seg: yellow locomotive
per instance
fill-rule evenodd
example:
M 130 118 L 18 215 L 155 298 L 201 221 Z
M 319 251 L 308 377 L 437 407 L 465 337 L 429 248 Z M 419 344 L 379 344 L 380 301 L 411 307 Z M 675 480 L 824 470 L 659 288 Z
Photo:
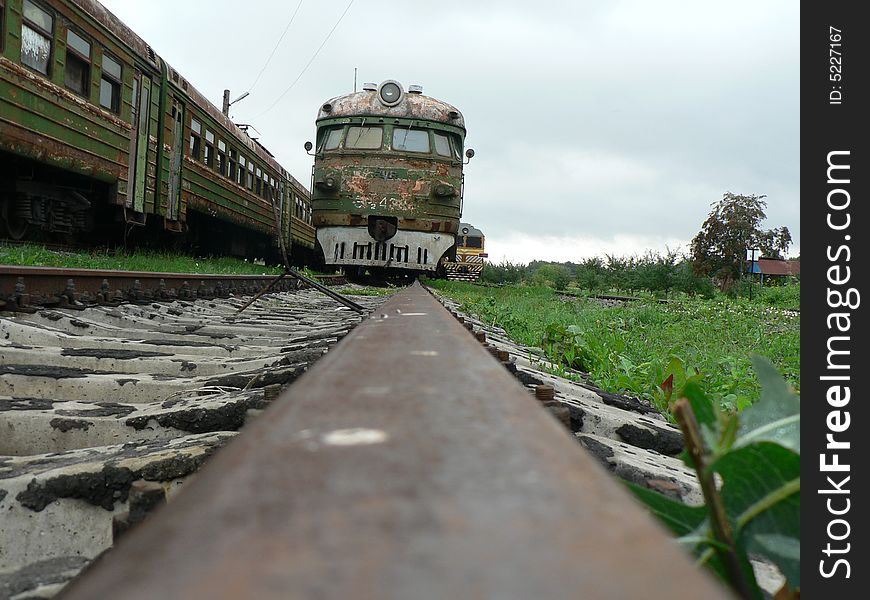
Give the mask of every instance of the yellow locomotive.
M 487 256 L 484 245 L 485 237 L 480 230 L 467 223 L 461 223 L 456 238 L 456 256 L 455 261 L 449 261 L 445 262 L 446 275 L 449 280 L 462 281 L 475 281 L 479 280 L 484 267 Z

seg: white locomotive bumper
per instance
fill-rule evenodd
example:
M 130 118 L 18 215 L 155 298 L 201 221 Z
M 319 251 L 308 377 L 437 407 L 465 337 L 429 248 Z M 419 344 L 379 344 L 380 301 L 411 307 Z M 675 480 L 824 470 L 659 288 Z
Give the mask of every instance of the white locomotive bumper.
M 446 233 L 432 233 L 398 230 L 394 236 L 385 242 L 377 242 L 369 233 L 366 227 L 326 227 L 317 229 L 317 238 L 323 250 L 326 264 L 383 267 L 435 271 L 439 260 L 455 241 L 454 235 Z

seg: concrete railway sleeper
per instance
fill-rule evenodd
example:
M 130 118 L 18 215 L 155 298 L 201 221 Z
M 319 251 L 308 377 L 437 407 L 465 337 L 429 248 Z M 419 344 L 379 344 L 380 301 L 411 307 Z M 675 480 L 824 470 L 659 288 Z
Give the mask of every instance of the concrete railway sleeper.
M 423 288 L 415 284 L 377 307 L 378 299 L 362 298 L 374 312 L 270 404 L 270 388 L 250 388 L 231 396 L 217 385 L 158 404 L 67 401 L 65 415 L 52 415 L 53 403 L 30 407 L 24 398 L 14 407 L 75 447 L 87 430 L 105 442 L 126 429 L 149 433 L 144 439 L 131 433 L 111 445 L 46 454 L 10 457 L 0 464 L 0 488 L 8 491 L 0 501 L 32 520 L 49 513 L 54 533 L 68 541 L 70 528 L 81 526 L 100 533 L 103 548 L 112 542 L 107 510 L 116 515 L 117 532 L 135 520 L 138 490 L 155 491 L 140 479 L 163 481 L 172 498 L 66 589 L 65 597 L 182 598 L 471 598 L 650 597 L 715 598 L 728 596 L 704 573 L 695 569 L 672 541 L 602 468 L 687 500 L 697 497 L 697 485 L 677 457 L 681 441 L 674 428 L 642 408 L 631 410 L 605 403 L 595 391 L 548 375 L 496 329 L 476 327 L 476 339 Z M 64 581 L 93 555 L 66 547 L 26 566 L 48 581 Z M 209 431 L 190 426 L 210 406 L 224 416 L 265 408 L 265 416 L 246 425 L 241 436 L 225 432 L 226 423 L 215 423 Z M 228 439 L 234 438 L 176 495 L 174 485 Z M 268 320 L 295 303 L 271 301 L 251 314 Z M 160 358 L 108 354 L 105 365 Z M 72 526 L 60 507 L 74 505 L 85 508 Z M 291 327 L 292 318 L 269 325 L 272 333 Z M 32 327 L 53 327 L 36 313 Z M 313 319 L 308 332 L 325 330 L 323 323 Z M 27 591 L 19 568 L 16 590 Z M 103 410 L 112 424 L 96 423 Z

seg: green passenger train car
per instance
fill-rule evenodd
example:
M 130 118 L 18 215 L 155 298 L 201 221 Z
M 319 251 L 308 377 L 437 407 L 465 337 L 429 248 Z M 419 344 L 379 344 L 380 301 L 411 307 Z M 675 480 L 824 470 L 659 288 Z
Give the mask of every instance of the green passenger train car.
M 260 258 L 277 255 L 275 220 L 279 218 L 281 235 L 296 257 L 315 246 L 309 193 L 263 146 L 247 135 L 116 17 L 95 0 L 0 0 L 0 236 L 18 239 L 34 235 L 111 238 L 119 232 L 141 231 L 150 237 L 183 240 L 204 251 Z
M 318 115 L 316 144 L 306 144 L 307 149 L 315 148 L 312 188 L 312 201 L 318 246 L 326 264 L 340 266 L 348 270 L 379 269 L 419 272 L 443 271 L 443 265 L 455 250 L 455 238 L 462 210 L 463 178 L 463 148 L 466 132 L 463 116 L 454 106 L 422 94 L 422 88 L 412 85 L 406 93 L 397 81 L 385 81 L 379 85 L 365 84 L 362 91 L 330 99 L 321 106 Z

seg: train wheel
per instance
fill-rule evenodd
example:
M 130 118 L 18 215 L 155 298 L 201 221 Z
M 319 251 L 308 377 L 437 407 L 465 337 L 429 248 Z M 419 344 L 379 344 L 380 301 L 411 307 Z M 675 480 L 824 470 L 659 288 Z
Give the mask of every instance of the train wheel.
M 4 202 L 0 211 L 0 227 L 5 235 L 14 240 L 22 240 L 28 232 L 28 224 L 26 220 L 19 217 L 10 207 L 8 202 Z

